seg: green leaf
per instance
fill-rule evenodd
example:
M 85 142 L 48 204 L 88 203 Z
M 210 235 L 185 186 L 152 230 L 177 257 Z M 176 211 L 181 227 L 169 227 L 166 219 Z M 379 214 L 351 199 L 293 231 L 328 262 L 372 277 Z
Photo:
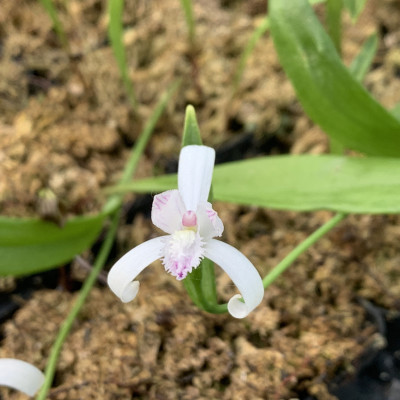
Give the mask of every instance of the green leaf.
M 348 10 L 354 23 L 357 20 L 360 14 L 364 8 L 365 6 L 366 0 L 343 0 L 344 5 Z
M 52 0 L 39 0 L 42 5 L 45 9 L 52 21 L 54 29 L 61 43 L 64 48 L 68 49 L 68 42 L 67 37 L 63 28 L 63 26 L 58 16 L 57 11 L 54 5 Z
M 265 33 L 269 28 L 269 20 L 267 16 L 263 20 L 261 24 L 255 29 L 245 47 L 240 57 L 233 81 L 233 89 L 234 93 L 236 92 L 242 79 L 246 64 L 256 45 L 259 40 Z
M 189 145 L 202 145 L 202 141 L 194 107 L 192 105 L 188 105 L 186 109 L 184 127 L 182 141 L 182 147 Z
M 269 4 L 270 30 L 282 65 L 296 90 L 299 99 L 307 114 L 333 138 L 342 143 L 345 147 L 376 156 L 400 157 L 400 122 L 371 97 L 369 93 L 353 78 L 347 69 L 342 63 L 331 41 L 306 0 L 294 0 L 288 1 L 270 0 Z
M 342 13 L 343 5 L 342 0 L 327 0 L 326 5 L 325 18 L 326 20 L 327 30 L 332 41 L 338 53 L 341 54 L 342 29 Z
M 398 120 L 400 121 L 400 103 L 398 103 L 394 108 L 390 110 L 391 114 Z
M 132 107 L 135 109 L 137 105 L 134 89 L 131 79 L 130 80 L 123 39 L 123 23 L 122 19 L 124 6 L 124 0 L 108 0 L 108 13 L 109 17 L 108 34 L 114 54 L 116 60 L 119 68 L 122 79 Z
M 350 66 L 349 65 L 349 70 L 352 75 L 358 82 L 362 82 L 371 65 L 376 53 L 378 46 L 378 38 L 376 33 L 374 33 L 365 41 L 359 53 L 352 62 Z
M 370 157 L 362 158 L 328 155 L 292 155 L 259 158 L 215 166 L 213 178 L 214 199 L 234 203 L 260 206 L 284 210 L 309 211 L 324 209 L 349 213 L 400 213 L 400 159 Z M 154 193 L 176 188 L 176 175 L 167 175 L 159 177 L 141 180 L 113 189 L 119 191 L 150 192 Z
M 184 11 L 185 16 L 186 24 L 188 28 L 188 36 L 190 45 L 193 46 L 195 42 L 195 32 L 196 30 L 194 13 L 193 11 L 193 7 L 192 0 L 181 0 L 181 5 Z
M 76 255 L 88 248 L 94 242 L 100 231 L 105 217 L 102 213 L 94 216 L 86 217 L 78 217 L 71 219 L 61 228 L 52 223 L 36 219 L 29 219 L 0 217 L 0 276 L 10 275 L 15 276 L 31 274 L 46 270 L 70 260 Z

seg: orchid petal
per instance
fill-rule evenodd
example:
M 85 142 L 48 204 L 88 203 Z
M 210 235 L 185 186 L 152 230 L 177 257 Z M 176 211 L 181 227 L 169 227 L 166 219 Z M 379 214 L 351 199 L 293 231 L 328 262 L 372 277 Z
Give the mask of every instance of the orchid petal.
M 200 203 L 197 209 L 197 217 L 199 229 L 201 237 L 205 240 L 218 236 L 218 237 L 222 235 L 224 228 L 223 222 L 218 216 L 217 212 L 213 210 L 211 203 L 210 202 Z
M 165 240 L 166 236 L 162 236 L 147 241 L 137 246 L 124 255 L 110 270 L 107 278 L 108 284 L 112 291 L 120 298 L 122 302 L 130 302 L 135 298 L 139 290 L 139 282 L 134 280 L 140 272 L 150 264 L 161 257 L 161 251 L 165 245 Z
M 263 284 L 260 276 L 253 264 L 239 251 L 233 247 L 223 242 L 211 238 L 206 244 L 205 251 L 205 256 L 213 261 L 217 264 L 227 273 L 242 294 L 233 296 L 228 303 L 228 311 L 233 317 L 240 318 L 246 317 L 253 309 L 259 305 L 263 298 L 264 292 Z M 243 298 L 244 302 L 240 299 Z
M 0 361 L 0 385 L 9 387 L 20 391 L 32 397 L 37 392 L 44 382 L 45 378 L 42 372 L 34 366 L 24 361 L 8 358 L 2 358 Z
M 181 195 L 187 211 L 196 211 L 198 204 L 202 203 L 207 201 L 209 195 L 215 158 L 215 150 L 209 147 L 196 145 L 184 146 L 180 153 L 178 172 L 178 188 Z
M 171 234 L 178 230 L 182 229 L 182 217 L 186 210 L 180 194 L 178 190 L 169 190 L 155 196 L 153 201 L 151 213 L 151 217 L 153 224 L 167 233 Z

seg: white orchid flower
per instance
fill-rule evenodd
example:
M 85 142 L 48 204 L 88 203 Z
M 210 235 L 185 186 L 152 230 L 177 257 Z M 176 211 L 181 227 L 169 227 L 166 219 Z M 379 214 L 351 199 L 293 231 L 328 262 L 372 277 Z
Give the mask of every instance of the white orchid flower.
M 215 151 L 211 148 L 204 146 L 192 145 L 183 147 L 180 154 L 178 172 L 178 190 L 169 190 L 154 197 L 151 216 L 153 224 L 165 231 L 168 235 L 155 238 L 138 245 L 122 257 L 111 269 L 108 276 L 108 283 L 112 291 L 124 302 L 129 302 L 135 298 L 139 289 L 139 282 L 134 280 L 142 270 L 157 259 L 161 259 L 166 271 L 170 273 L 179 280 L 184 279 L 191 272 L 193 268 L 197 268 L 205 256 L 220 266 L 230 277 L 241 293 L 232 297 L 228 303 L 228 310 L 233 317 L 242 318 L 248 315 L 262 300 L 264 292 L 261 278 L 254 266 L 242 253 L 229 245 L 213 238 L 222 234 L 224 227 L 222 221 L 207 200 L 209 195 L 215 158 Z
M 0 386 L 6 386 L 20 391 L 30 396 L 34 396 L 44 382 L 45 378 L 41 371 L 32 365 L 24 361 L 8 358 L 0 358 Z

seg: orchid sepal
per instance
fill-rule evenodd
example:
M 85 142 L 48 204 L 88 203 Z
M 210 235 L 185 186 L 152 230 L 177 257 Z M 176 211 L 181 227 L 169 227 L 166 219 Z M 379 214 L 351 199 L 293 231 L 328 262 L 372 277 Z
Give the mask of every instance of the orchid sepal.
M 45 379 L 44 374 L 37 368 L 31 364 L 24 361 L 10 358 L 0 358 L 0 386 L 4 386 L 12 388 L 24 393 L 30 396 L 34 396 L 35 394 L 43 384 Z

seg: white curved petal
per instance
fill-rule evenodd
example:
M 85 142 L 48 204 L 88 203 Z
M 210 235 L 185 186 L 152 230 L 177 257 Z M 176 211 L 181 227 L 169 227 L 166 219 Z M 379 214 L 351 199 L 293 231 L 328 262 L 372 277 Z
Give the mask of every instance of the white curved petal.
M 197 220 L 201 237 L 205 240 L 218 236 L 218 237 L 222 235 L 224 228 L 223 222 L 218 216 L 217 212 L 213 210 L 211 203 L 207 202 L 198 205 L 197 211 L 196 212 L 197 216 Z
M 142 270 L 150 264 L 161 257 L 161 251 L 165 245 L 165 235 L 145 242 L 137 246 L 124 255 L 111 269 L 109 272 L 107 280 L 110 289 L 125 303 L 133 300 L 136 296 L 139 290 L 139 281 L 133 281 Z
M 263 284 L 260 276 L 253 264 L 239 251 L 233 247 L 223 242 L 211 238 L 206 244 L 205 251 L 205 256 L 213 261 L 217 264 L 227 273 L 242 294 L 233 296 L 228 303 L 228 310 L 231 315 L 237 318 L 244 318 L 256 307 L 260 304 L 263 298 L 264 292 Z M 242 296 L 244 302 L 240 300 Z
M 196 145 L 184 146 L 180 153 L 178 172 L 178 187 L 187 211 L 196 211 L 198 204 L 207 201 L 209 195 L 215 158 L 215 151 L 211 147 Z
M 0 385 L 9 387 L 20 391 L 32 397 L 37 392 L 44 382 L 45 379 L 43 373 L 36 367 L 24 361 L 8 358 L 0 359 Z
M 171 234 L 178 230 L 182 229 L 182 217 L 186 210 L 179 191 L 175 189 L 166 191 L 155 196 L 153 201 L 151 213 L 151 217 L 153 224 L 167 233 Z

